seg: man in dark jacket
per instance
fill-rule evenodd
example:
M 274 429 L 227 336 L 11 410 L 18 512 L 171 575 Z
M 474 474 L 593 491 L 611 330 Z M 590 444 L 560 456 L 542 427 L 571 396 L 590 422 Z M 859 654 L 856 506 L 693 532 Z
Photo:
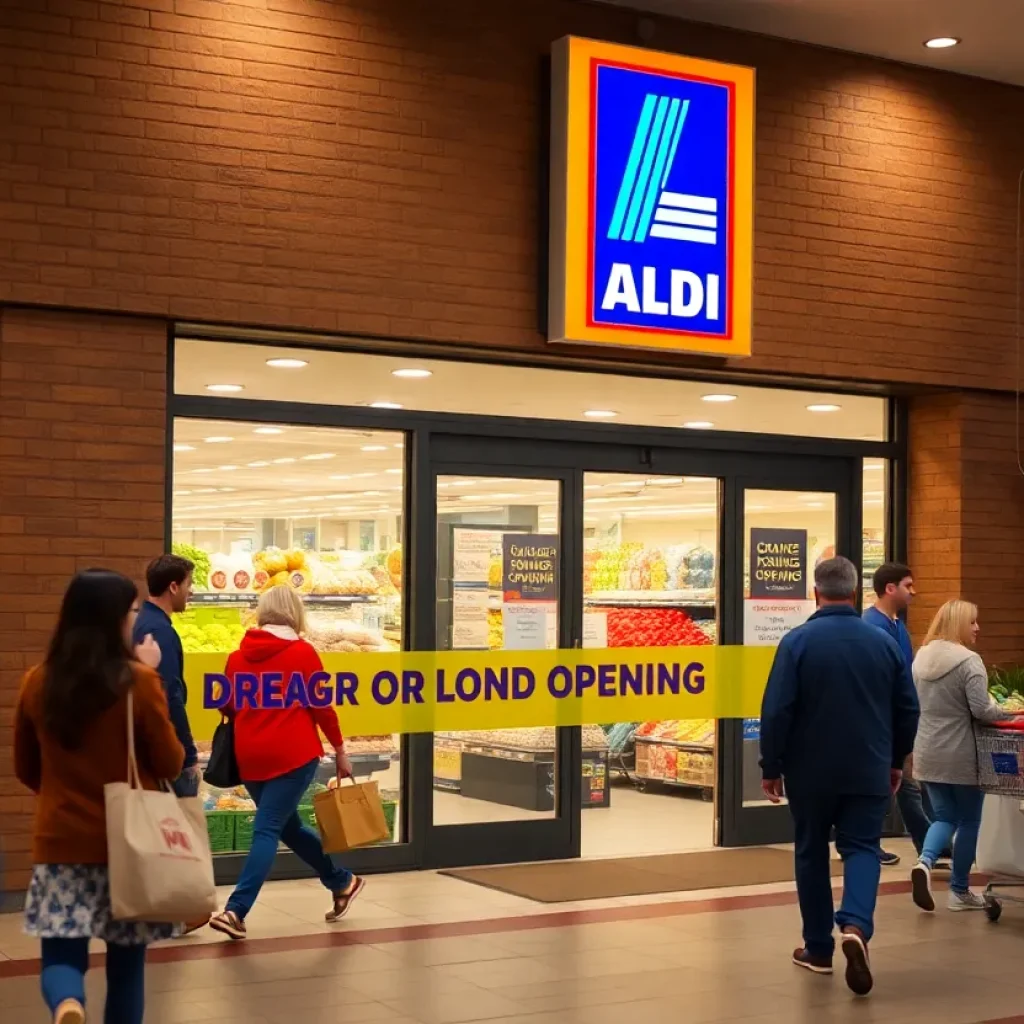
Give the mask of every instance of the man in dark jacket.
M 761 721 L 763 791 L 773 804 L 787 795 L 795 827 L 797 888 L 803 924 L 804 946 L 794 952 L 793 963 L 816 973 L 831 974 L 834 949 L 833 927 L 838 925 L 847 966 L 846 981 L 855 994 L 866 995 L 873 985 L 868 955 L 880 874 L 879 842 L 891 795 L 899 788 L 903 763 L 913 749 L 919 714 L 917 695 L 897 642 L 863 621 L 856 611 L 857 573 L 852 563 L 841 557 L 824 561 L 815 568 L 816 614 L 784 638 L 777 651 L 764 698 Z M 833 916 L 829 842 L 833 829 L 844 864 L 844 890 L 840 911 Z
M 185 611 L 191 593 L 194 564 L 187 559 L 173 554 L 165 554 L 153 560 L 147 568 L 146 577 L 149 599 L 142 604 L 134 628 L 134 643 L 140 643 L 148 633 L 158 644 L 161 651 L 161 660 L 158 668 L 168 700 L 170 716 L 179 740 L 185 750 L 184 768 L 172 786 L 179 797 L 196 796 L 200 779 L 196 746 L 194 742 L 186 709 L 187 691 L 183 673 L 183 652 L 180 638 L 173 626 L 171 615 Z

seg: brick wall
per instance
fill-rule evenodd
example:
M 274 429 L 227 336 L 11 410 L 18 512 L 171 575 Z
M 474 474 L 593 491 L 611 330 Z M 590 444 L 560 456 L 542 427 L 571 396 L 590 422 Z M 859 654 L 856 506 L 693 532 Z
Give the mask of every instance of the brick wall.
M 964 393 L 914 399 L 910 414 L 910 458 L 909 557 L 918 581 L 919 597 L 912 608 L 911 627 L 919 643 L 938 607 L 950 597 L 963 597 L 978 604 L 981 629 L 979 649 L 988 664 L 1024 663 L 1024 583 L 1020 556 L 1024 548 L 1024 476 L 1017 466 L 1014 400 L 1009 397 Z
M 32 800 L 11 776 L 11 714 L 21 674 L 43 654 L 68 577 L 77 569 L 100 565 L 122 571 L 138 579 L 145 562 L 164 547 L 166 371 L 166 326 L 158 321 L 0 309 L 0 894 L 23 885 L 29 865 L 29 829 Z
M 541 352 L 537 305 L 541 67 L 552 41 L 567 32 L 636 43 L 636 14 L 570 0 L 523 0 L 515 5 L 456 0 L 9 0 L 0 7 L 0 300 L 207 320 L 387 335 Z M 651 45 L 758 67 L 755 355 L 747 369 L 1003 389 L 1010 381 L 1014 186 L 1024 155 L 1024 92 L 1010 87 L 658 18 Z

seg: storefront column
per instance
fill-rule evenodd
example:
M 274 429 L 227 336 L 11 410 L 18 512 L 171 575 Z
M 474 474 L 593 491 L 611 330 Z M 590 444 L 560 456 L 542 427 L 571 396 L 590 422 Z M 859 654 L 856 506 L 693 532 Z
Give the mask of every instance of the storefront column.
M 78 569 L 103 565 L 139 578 L 145 562 L 163 549 L 164 537 L 166 450 L 166 325 L 161 321 L 7 308 L 0 309 L 0 710 L 0 908 L 18 903 L 30 869 L 30 831 L 33 800 L 13 777 L 11 718 L 23 671 L 42 657 L 67 580 Z
M 1014 402 L 1011 397 L 975 392 L 914 398 L 910 405 L 909 452 L 909 562 L 915 573 L 919 596 L 912 609 L 910 623 L 916 642 L 921 641 L 936 610 L 947 599 L 961 596 L 979 605 L 981 630 L 978 649 L 988 664 L 1018 664 L 1024 662 L 1024 580 L 1021 576 L 1021 555 L 1024 545 L 1024 477 L 1018 468 Z

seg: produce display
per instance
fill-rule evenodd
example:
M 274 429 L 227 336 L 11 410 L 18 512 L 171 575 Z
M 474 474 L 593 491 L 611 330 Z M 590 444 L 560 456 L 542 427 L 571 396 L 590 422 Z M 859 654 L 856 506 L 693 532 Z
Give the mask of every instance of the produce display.
M 322 653 L 375 653 L 399 649 L 398 645 L 386 640 L 379 632 L 368 628 L 356 620 L 344 617 L 332 612 L 310 611 L 307 615 L 307 625 L 306 638 L 316 650 Z
M 466 744 L 486 746 L 507 747 L 543 751 L 553 751 L 556 747 L 556 727 L 538 727 L 437 733 L 435 738 L 449 744 Z M 584 750 L 608 750 L 608 741 L 603 729 L 597 725 L 583 726 L 582 745 Z
M 502 613 L 500 608 L 493 608 L 488 610 L 487 614 L 488 632 L 488 647 L 492 650 L 504 650 L 504 627 L 502 617 Z
M 173 543 L 171 553 L 187 559 L 194 564 L 193 577 L 193 584 L 198 589 L 203 590 L 208 589 L 211 564 L 209 555 L 204 551 L 191 545 L 183 543 Z
M 203 624 L 184 621 L 175 621 L 174 625 L 181 639 L 184 653 L 229 653 L 237 650 L 246 630 L 240 622 L 236 625 L 212 622 Z
M 627 591 L 656 592 L 680 590 L 708 590 L 715 584 L 715 558 L 712 551 L 700 545 L 674 545 L 664 549 L 646 548 L 635 541 L 618 545 L 608 545 L 590 548 L 584 553 L 584 594 Z
M 643 723 L 636 730 L 637 738 L 707 746 L 712 746 L 715 738 L 715 721 L 711 719 L 693 719 L 689 720 L 667 720 Z
M 664 783 L 710 789 L 715 785 L 713 754 L 709 752 L 691 751 L 644 741 L 638 739 L 636 758 L 636 773 L 639 778 Z
M 699 623 L 681 609 L 668 607 L 635 608 L 631 607 L 600 607 L 592 606 L 589 611 L 606 613 L 608 646 L 612 648 L 631 647 L 662 647 L 713 644 L 714 640 L 705 630 L 703 622 Z
M 989 675 L 989 692 L 1005 712 L 1014 713 L 1024 711 L 1024 668 L 1018 667 L 992 669 Z

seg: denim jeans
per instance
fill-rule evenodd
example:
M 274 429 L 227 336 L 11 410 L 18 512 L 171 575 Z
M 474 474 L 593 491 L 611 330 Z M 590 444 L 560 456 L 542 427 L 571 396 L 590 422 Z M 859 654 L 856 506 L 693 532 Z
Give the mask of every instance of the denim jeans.
M 802 919 L 805 948 L 812 956 L 830 958 L 834 952 L 833 926 L 856 926 L 868 942 L 873 934 L 873 921 L 881 869 L 878 853 L 883 823 L 889 806 L 890 797 L 789 792 L 789 805 L 794 822 L 796 845 L 795 853 L 797 890 Z M 840 910 L 834 914 L 829 839 L 834 828 L 837 849 L 844 866 L 844 887 Z
M 142 945 L 122 945 L 108 944 L 106 966 L 107 990 L 104 1024 L 142 1024 L 145 998 L 144 985 L 146 946 Z M 85 938 L 66 939 L 58 938 L 43 938 L 42 945 L 41 987 L 45 1003 L 52 1014 L 63 1001 L 73 999 L 85 1005 L 84 979 L 89 965 L 89 940 Z
M 935 819 L 929 829 L 920 860 L 931 868 L 952 840 L 953 852 L 950 888 L 956 892 L 965 892 L 969 889 L 970 874 L 975 858 L 984 798 L 982 791 L 977 786 L 925 782 Z
M 251 909 L 272 868 L 279 843 L 283 842 L 315 871 L 323 885 L 332 892 L 344 891 L 352 881 L 352 873 L 345 868 L 336 866 L 324 852 L 318 834 L 302 824 L 297 812 L 302 797 L 314 779 L 319 760 L 314 760 L 282 776 L 264 781 L 246 781 L 245 786 L 257 806 L 252 843 L 235 889 L 225 907 L 243 919 Z

